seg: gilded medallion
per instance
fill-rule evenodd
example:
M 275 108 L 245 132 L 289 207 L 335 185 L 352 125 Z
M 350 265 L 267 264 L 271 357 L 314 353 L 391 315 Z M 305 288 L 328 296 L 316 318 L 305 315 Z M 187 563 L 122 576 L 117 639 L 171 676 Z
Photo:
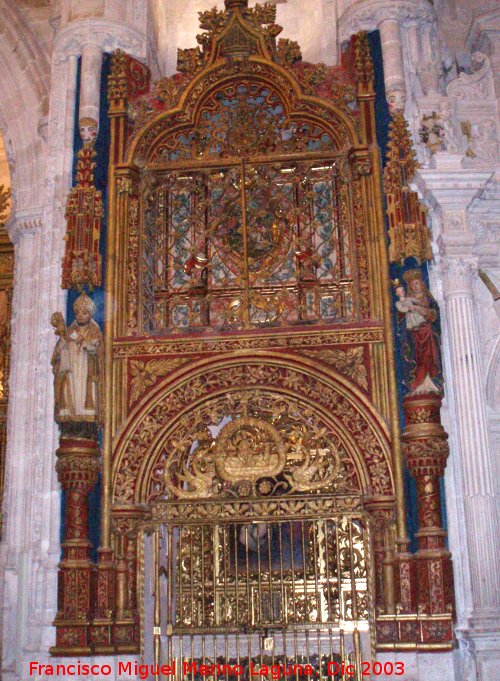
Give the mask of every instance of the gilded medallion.
M 269 423 L 258 418 L 244 417 L 227 424 L 222 430 L 217 441 L 215 455 L 215 464 L 218 475 L 224 480 L 231 482 L 243 480 L 255 481 L 265 476 L 275 476 L 281 473 L 286 463 L 286 449 L 285 444 L 278 431 Z

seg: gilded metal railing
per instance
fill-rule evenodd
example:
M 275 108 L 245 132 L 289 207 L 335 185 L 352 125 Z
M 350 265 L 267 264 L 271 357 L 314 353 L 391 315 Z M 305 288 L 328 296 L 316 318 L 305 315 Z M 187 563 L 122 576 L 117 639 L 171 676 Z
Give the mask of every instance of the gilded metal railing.
M 153 513 L 156 520 L 151 535 L 154 608 L 153 626 L 155 662 L 174 661 L 177 678 L 198 679 L 200 665 L 214 665 L 212 678 L 228 679 L 232 677 L 250 678 L 256 674 L 272 676 L 270 669 L 274 664 L 275 678 L 307 676 L 306 665 L 311 667 L 316 678 L 343 679 L 342 664 L 353 664 L 358 674 L 362 660 L 371 659 L 371 592 L 368 529 L 363 511 L 332 513 L 337 500 L 323 496 L 306 499 L 270 499 L 259 501 L 172 503 L 158 504 Z

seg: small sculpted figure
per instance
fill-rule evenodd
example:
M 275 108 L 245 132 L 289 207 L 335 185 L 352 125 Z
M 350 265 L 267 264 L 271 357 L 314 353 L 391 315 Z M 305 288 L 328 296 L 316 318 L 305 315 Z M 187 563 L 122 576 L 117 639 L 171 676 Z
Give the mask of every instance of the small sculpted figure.
M 401 284 L 395 287 L 395 292 L 398 298 L 396 306 L 399 312 L 405 314 L 406 328 L 409 329 L 417 328 L 426 321 L 425 317 L 418 311 L 418 300 L 410 296 L 407 296 L 405 287 Z
M 457 134 L 454 122 L 454 115 L 452 105 L 449 99 L 444 98 L 440 105 L 439 117 L 441 121 L 444 135 L 443 144 L 444 149 L 449 152 L 456 153 L 459 151 L 459 143 L 457 139 Z
M 79 119 L 79 130 L 81 138 L 85 146 L 93 146 L 97 137 L 98 131 L 98 126 L 97 122 L 93 118 L 83 118 Z
M 428 290 L 420 270 L 412 269 L 405 272 L 404 277 L 408 287 L 408 292 L 399 281 L 395 281 L 395 292 L 398 298 L 395 304 L 398 312 L 398 325 L 403 357 L 403 366 L 405 377 L 405 383 L 411 395 L 431 393 L 440 393 L 442 388 L 442 376 L 440 342 L 439 311 L 437 303 Z
M 390 114 L 392 115 L 398 111 L 404 111 L 406 102 L 406 93 L 403 88 L 395 88 L 387 92 L 387 101 Z
M 55 406 L 55 418 L 58 423 L 102 423 L 103 342 L 101 330 L 93 318 L 95 306 L 91 299 L 84 293 L 75 301 L 74 308 L 76 320 L 66 329 L 61 313 L 55 313 L 50 320 L 59 338 L 55 347 L 52 359 L 54 378 Z

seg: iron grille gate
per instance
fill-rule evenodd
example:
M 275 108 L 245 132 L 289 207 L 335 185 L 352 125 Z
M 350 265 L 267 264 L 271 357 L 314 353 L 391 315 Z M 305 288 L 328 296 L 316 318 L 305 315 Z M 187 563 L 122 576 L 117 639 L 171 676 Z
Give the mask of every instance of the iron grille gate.
M 372 622 L 368 527 L 363 512 L 321 514 L 321 509 L 338 505 L 338 498 L 310 496 L 299 500 L 281 499 L 238 502 L 166 502 L 155 507 L 153 514 L 155 521 L 150 539 L 149 572 L 152 578 L 151 591 L 153 603 L 151 627 L 145 622 L 146 638 L 151 628 L 154 633 L 154 656 L 156 664 L 175 660 L 177 678 L 200 679 L 199 665 L 215 665 L 211 679 L 262 679 L 267 666 L 275 665 L 275 677 L 269 670 L 268 678 L 343 679 L 341 660 L 354 664 L 358 679 L 362 660 L 370 660 L 372 652 L 371 627 Z M 307 676 L 305 665 L 313 667 L 314 677 Z

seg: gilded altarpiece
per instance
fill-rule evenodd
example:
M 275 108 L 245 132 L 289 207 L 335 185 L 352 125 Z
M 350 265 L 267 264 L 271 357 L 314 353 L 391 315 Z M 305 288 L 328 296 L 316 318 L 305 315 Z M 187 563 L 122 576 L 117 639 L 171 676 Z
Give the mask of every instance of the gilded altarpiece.
M 155 652 L 158 657 L 162 636 L 192 636 L 236 635 L 255 630 L 271 651 L 270 631 L 332 630 L 349 620 L 354 654 L 360 661 L 359 622 L 366 624 L 372 648 L 450 646 L 451 613 L 417 615 L 411 569 L 405 582 L 402 565 L 409 563 L 393 348 L 390 287 L 378 148 L 375 139 L 373 72 L 366 35 L 355 36 L 343 67 L 304 64 L 295 42 L 276 39 L 275 6 L 248 7 L 246 0 L 226 0 L 226 11 L 201 12 L 200 48 L 179 51 L 179 73 L 141 91 L 136 83 L 148 80 L 140 66 L 120 51 L 114 54 L 109 85 L 111 132 L 105 350 L 106 379 L 101 547 L 95 578 L 96 600 L 87 646 L 96 653 L 137 651 L 141 644 L 144 534 L 153 536 L 159 562 L 163 550 L 168 555 L 165 617 L 155 610 Z M 386 637 L 377 642 L 377 618 L 384 623 Z M 189 657 L 189 651 L 170 648 L 169 653 Z

